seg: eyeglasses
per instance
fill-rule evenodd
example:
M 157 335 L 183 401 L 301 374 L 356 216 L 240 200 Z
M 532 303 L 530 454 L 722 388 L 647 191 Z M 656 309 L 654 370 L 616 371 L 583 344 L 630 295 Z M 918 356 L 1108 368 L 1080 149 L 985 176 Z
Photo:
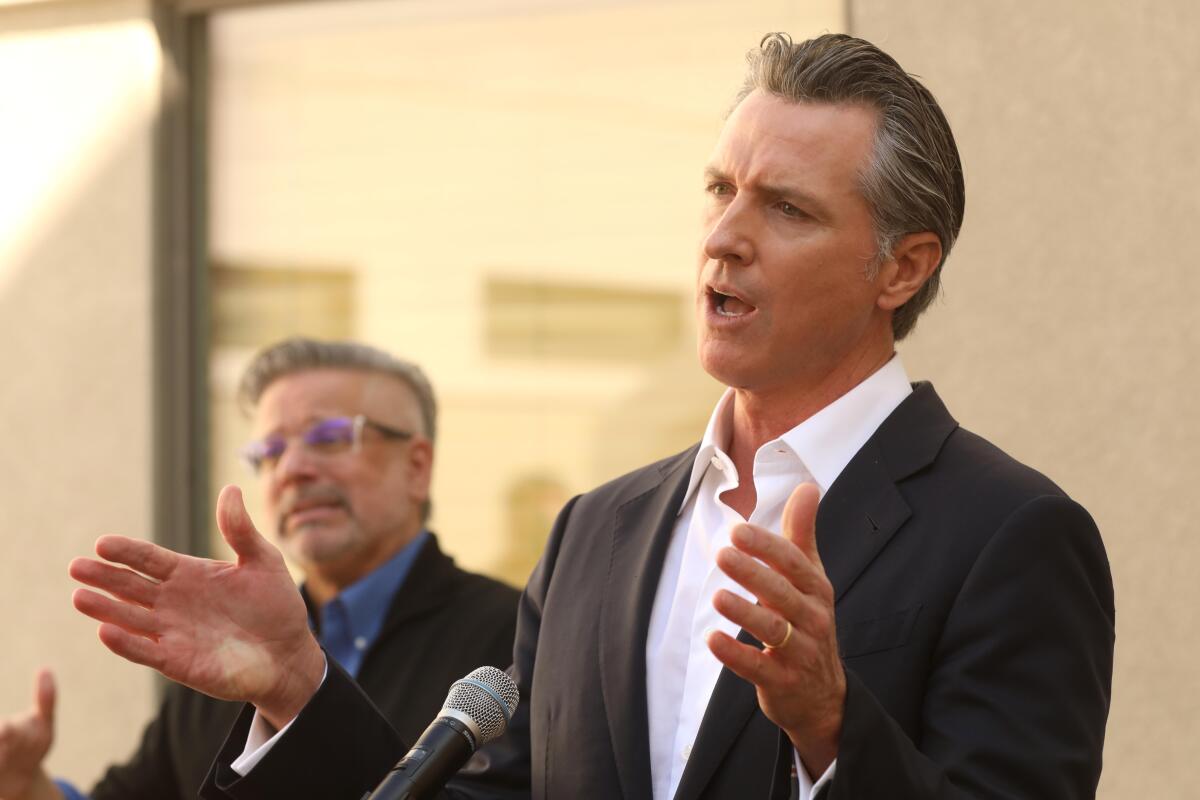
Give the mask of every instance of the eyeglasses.
M 261 472 L 274 467 L 282 456 L 291 440 L 296 439 L 304 449 L 313 454 L 324 456 L 330 456 L 348 452 L 356 453 L 361 449 L 364 430 L 369 427 L 388 439 L 405 440 L 413 437 L 413 433 L 396 429 L 374 421 L 361 414 L 353 417 L 336 417 L 319 420 L 297 436 L 289 437 L 274 435 L 250 442 L 240 452 L 241 459 L 255 472 Z

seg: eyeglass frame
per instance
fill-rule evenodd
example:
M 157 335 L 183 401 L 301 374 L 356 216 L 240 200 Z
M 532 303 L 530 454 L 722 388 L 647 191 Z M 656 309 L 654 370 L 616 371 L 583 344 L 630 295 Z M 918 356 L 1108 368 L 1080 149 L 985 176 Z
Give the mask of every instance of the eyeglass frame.
M 270 436 L 249 442 L 239 449 L 239 458 L 255 475 L 262 475 L 265 469 L 273 468 L 286 451 L 288 446 L 293 440 L 297 440 L 311 453 L 318 456 L 326 457 L 333 454 L 320 452 L 318 448 L 320 443 L 308 441 L 307 437 L 324 425 L 331 422 L 348 422 L 352 425 L 348 451 L 337 451 L 356 454 L 361 450 L 364 430 L 369 427 L 375 430 L 388 439 L 404 441 L 414 438 L 417 434 L 381 423 L 362 414 L 351 416 L 335 416 L 316 420 L 301 433 L 290 436 Z M 268 442 L 282 442 L 282 447 L 275 456 L 266 455 Z

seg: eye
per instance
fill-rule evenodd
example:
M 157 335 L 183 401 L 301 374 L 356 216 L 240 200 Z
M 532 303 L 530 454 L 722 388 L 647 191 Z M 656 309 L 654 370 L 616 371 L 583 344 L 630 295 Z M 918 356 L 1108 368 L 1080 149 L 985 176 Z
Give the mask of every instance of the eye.
M 336 418 L 323 421 L 312 427 L 304 436 L 305 443 L 314 448 L 334 448 L 349 445 L 353 439 L 353 420 L 345 418 Z
M 251 468 L 255 472 L 259 472 L 266 468 L 271 468 L 278 460 L 287 446 L 286 440 L 280 437 L 267 437 L 267 438 L 249 443 L 240 452 L 241 457 Z
M 803 218 L 808 216 L 803 210 L 787 201 L 781 200 L 777 202 L 775 207 L 785 216 L 795 218 Z
M 715 197 L 727 196 L 734 194 L 734 189 L 729 183 L 720 181 L 715 181 L 707 184 L 705 188 L 706 193 Z

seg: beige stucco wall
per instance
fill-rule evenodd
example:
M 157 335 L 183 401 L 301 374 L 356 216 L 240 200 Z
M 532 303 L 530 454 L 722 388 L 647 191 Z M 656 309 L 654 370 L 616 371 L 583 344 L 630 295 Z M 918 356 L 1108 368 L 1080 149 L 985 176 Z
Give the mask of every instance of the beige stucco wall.
M 0 263 L 0 416 L 4 430 L 0 456 L 0 605 L 7 619 L 0 654 L 0 716 L 29 707 L 33 672 L 40 664 L 52 667 L 60 678 L 59 735 L 49 764 L 52 771 L 89 785 L 104 763 L 129 751 L 154 699 L 149 671 L 116 659 L 96 640 L 95 626 L 71 609 L 67 561 L 88 551 L 101 532 L 149 535 L 151 503 L 150 432 L 151 127 L 159 83 L 159 55 L 144 2 L 94 2 L 0 9 Z
M 1105 538 L 1116 582 L 1118 634 L 1114 690 L 1100 798 L 1195 796 L 1194 746 L 1200 739 L 1200 687 L 1193 662 L 1200 653 L 1199 591 L 1200 541 L 1193 535 L 1200 428 L 1197 418 L 1200 273 L 1194 263 L 1194 221 L 1200 217 L 1200 6 L 1188 0 L 1141 4 L 1088 0 L 1049 3 L 853 0 L 852 32 L 873 39 L 926 80 L 947 111 L 964 159 L 968 201 L 962 238 L 947 268 L 945 297 L 902 350 L 914 375 L 931 378 L 961 421 L 1047 473 L 1092 511 Z

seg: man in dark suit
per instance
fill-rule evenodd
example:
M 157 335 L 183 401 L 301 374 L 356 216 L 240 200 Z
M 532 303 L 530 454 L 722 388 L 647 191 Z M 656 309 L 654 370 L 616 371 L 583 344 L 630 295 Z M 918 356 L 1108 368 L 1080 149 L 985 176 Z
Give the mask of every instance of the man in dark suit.
M 830 35 L 796 45 L 773 34 L 751 56 L 750 73 L 706 171 L 707 211 L 697 285 L 700 361 L 728 389 L 698 447 L 610 482 L 567 503 L 522 599 L 512 670 L 524 701 L 506 735 L 449 786 L 453 797 L 576 797 L 1079 798 L 1095 794 L 1109 699 L 1113 640 L 1112 585 L 1102 544 L 1091 518 L 1053 483 L 957 425 L 928 383 L 911 385 L 894 348 L 936 293 L 939 272 L 959 230 L 965 201 L 961 168 L 950 128 L 929 92 L 876 47 L 848 36 Z M 294 622 L 285 646 L 259 647 L 254 683 L 235 686 L 196 672 L 186 658 L 212 636 L 252 643 L 263 622 L 250 599 L 293 621 L 280 593 L 250 581 L 276 562 L 230 492 L 219 500 L 222 528 L 246 572 L 228 579 L 244 601 L 236 621 L 206 618 L 207 629 L 164 646 L 149 639 L 196 609 L 186 575 L 203 575 L 203 566 L 131 539 L 101 539 L 99 555 L 140 571 L 135 592 L 156 580 L 156 623 L 86 589 L 76 592 L 76 607 L 101 621 L 101 639 L 117 653 L 204 688 L 251 701 L 209 775 L 205 797 L 273 797 L 307 788 L 324 797 L 359 797 L 405 750 L 399 737 Z M 101 561 L 77 560 L 71 571 L 82 583 L 112 589 Z M 355 738 L 328 741 L 334 726 Z
M 449 684 L 479 665 L 509 663 L 519 592 L 496 581 L 460 570 L 426 527 L 437 408 L 430 385 L 419 367 L 371 347 L 354 343 L 291 339 L 265 349 L 247 366 L 239 398 L 253 412 L 256 440 L 243 452 L 257 476 L 269 524 L 306 577 L 301 592 L 317 637 L 398 730 L 415 740 L 443 702 Z M 95 800 L 195 798 L 213 759 L 242 705 L 216 700 L 173 682 L 130 760 L 110 768 L 89 794 Z M 77 790 L 62 781 L 53 786 L 40 767 L 53 719 L 51 707 L 15 724 L 13 729 L 45 742 L 22 759 L 0 757 L 0 775 L 12 774 L 13 792 L 0 787 L 0 798 L 81 797 Z M 25 776 L 26 791 L 15 784 Z

